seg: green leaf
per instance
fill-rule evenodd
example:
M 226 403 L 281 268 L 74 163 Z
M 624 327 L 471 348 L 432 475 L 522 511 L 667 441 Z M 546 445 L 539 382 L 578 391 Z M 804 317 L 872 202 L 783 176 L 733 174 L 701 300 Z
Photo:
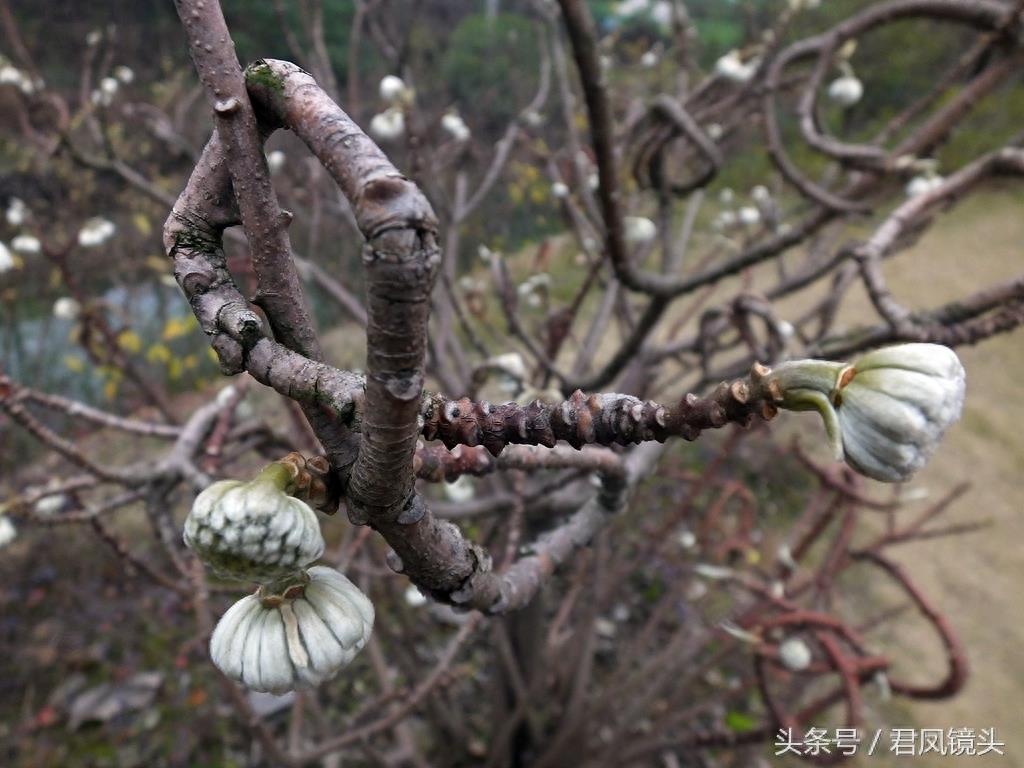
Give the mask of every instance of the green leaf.
M 756 729 L 757 723 L 756 719 L 749 714 L 739 711 L 734 710 L 727 713 L 725 720 L 726 726 L 732 731 L 738 733 L 744 733 L 752 731 Z

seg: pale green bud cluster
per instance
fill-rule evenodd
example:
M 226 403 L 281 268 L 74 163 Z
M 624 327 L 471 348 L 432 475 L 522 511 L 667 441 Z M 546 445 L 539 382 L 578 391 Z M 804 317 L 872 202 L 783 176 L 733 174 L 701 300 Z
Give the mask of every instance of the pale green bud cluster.
M 279 464 L 272 464 L 251 481 L 226 480 L 214 483 L 197 496 L 184 527 L 184 541 L 214 573 L 222 577 L 262 583 L 268 583 L 301 569 L 318 559 L 323 554 L 324 544 L 316 514 L 307 504 L 285 492 L 290 476 Z
M 304 686 L 315 686 L 331 678 L 354 658 L 367 642 L 373 627 L 374 609 L 369 599 L 345 576 L 328 567 L 316 566 L 309 569 L 300 582 L 284 590 L 284 595 L 264 595 L 263 590 L 238 601 L 225 613 L 214 630 L 210 645 L 211 660 L 224 674 L 254 690 L 279 694 Z
M 961 414 L 965 390 L 965 372 L 954 351 L 944 346 L 924 343 L 912 343 L 883 348 L 870 353 L 851 364 L 814 360 L 791 361 L 778 366 L 772 373 L 782 392 L 781 407 L 793 410 L 816 410 L 821 414 L 836 456 L 864 475 L 886 482 L 904 481 L 924 465 L 948 428 Z

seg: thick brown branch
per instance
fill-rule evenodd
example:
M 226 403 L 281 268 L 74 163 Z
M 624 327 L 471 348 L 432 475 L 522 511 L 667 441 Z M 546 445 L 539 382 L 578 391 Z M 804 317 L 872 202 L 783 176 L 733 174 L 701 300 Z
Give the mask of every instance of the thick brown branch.
M 356 221 L 367 242 L 364 254 L 367 283 L 367 378 L 360 450 L 347 489 L 350 513 L 360 522 L 397 518 L 403 511 L 421 515 L 413 501 L 413 454 L 418 433 L 417 420 L 422 387 L 429 297 L 440 260 L 436 220 L 430 205 L 414 184 L 399 173 L 372 140 L 338 107 L 307 73 L 287 62 L 266 59 L 249 67 L 245 78 L 267 115 L 292 129 L 328 170 L 350 202 Z
M 707 398 L 688 393 L 674 408 L 626 395 L 611 393 L 587 395 L 578 391 L 563 403 L 552 405 L 538 400 L 526 406 L 510 403 L 499 405 L 465 399 L 454 401 L 439 395 L 429 395 L 425 398 L 423 436 L 438 440 L 449 447 L 482 445 L 494 455 L 499 455 L 508 443 L 553 446 L 561 439 L 577 449 L 588 444 L 631 444 L 652 441 L 662 442 L 673 435 L 694 441 L 704 429 L 718 428 L 730 423 L 749 424 L 755 417 L 770 418 L 774 416 L 779 393 L 772 383 L 769 369 L 756 365 L 748 378 L 722 384 Z

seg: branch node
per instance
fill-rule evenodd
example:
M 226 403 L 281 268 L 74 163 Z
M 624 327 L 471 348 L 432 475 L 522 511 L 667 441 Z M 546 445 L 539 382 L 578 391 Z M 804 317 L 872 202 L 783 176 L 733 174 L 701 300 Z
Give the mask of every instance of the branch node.
M 240 107 L 239 101 L 234 97 L 229 97 L 229 98 L 216 101 L 214 105 L 214 110 L 218 116 L 225 117 L 229 116 L 237 112 Z

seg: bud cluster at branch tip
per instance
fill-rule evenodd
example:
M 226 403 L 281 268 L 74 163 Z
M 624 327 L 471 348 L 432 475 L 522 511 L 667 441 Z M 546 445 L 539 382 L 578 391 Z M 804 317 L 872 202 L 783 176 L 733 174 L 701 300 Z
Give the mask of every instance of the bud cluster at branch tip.
M 308 567 L 323 554 L 324 542 L 316 514 L 305 501 L 322 506 L 329 497 L 326 481 L 330 467 L 324 458 L 307 459 L 295 452 L 267 466 L 251 481 L 224 480 L 213 484 L 198 495 L 185 524 L 184 541 L 214 573 L 223 577 L 258 582 L 258 591 L 236 602 L 219 620 L 210 642 L 210 658 L 225 675 L 258 691 L 282 693 L 304 685 L 316 685 L 330 678 L 351 661 L 367 642 L 373 626 L 374 610 L 368 598 L 342 574 L 325 566 Z
M 254 690 L 279 694 L 304 686 L 315 686 L 333 677 L 359 653 L 371 634 L 375 613 L 371 601 L 344 575 L 328 567 L 316 566 L 276 585 L 267 585 L 235 603 L 218 622 L 210 642 L 210 658 L 224 674 Z
M 821 414 L 837 460 L 844 460 L 855 470 L 869 477 L 886 482 L 903 482 L 924 465 L 949 426 L 960 417 L 965 391 L 965 371 L 955 353 L 949 348 L 936 344 L 912 343 L 883 348 L 867 354 L 851 364 L 816 360 L 800 360 L 783 363 L 775 369 L 774 376 L 782 392 L 781 407 L 792 410 L 816 410 Z
M 324 546 L 317 516 L 303 498 L 317 505 L 323 504 L 328 496 L 325 483 L 326 461 L 322 459 L 306 459 L 294 453 L 267 466 L 252 481 L 226 480 L 214 483 L 197 496 L 184 527 L 184 540 L 213 572 L 223 577 L 265 583 L 276 580 L 308 565 L 321 556 Z

